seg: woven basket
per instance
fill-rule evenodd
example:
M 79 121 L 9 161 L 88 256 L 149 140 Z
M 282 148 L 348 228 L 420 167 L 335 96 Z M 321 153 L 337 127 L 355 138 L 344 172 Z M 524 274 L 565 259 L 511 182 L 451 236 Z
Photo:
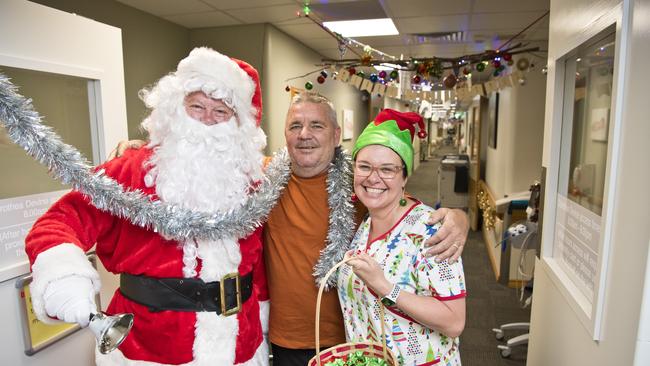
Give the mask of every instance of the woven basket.
M 321 282 L 319 289 L 317 300 L 315 326 L 316 348 L 316 355 L 309 361 L 308 366 L 321 366 L 326 363 L 334 360 L 342 358 L 360 351 L 367 357 L 374 357 L 383 359 L 391 366 L 397 366 L 398 364 L 396 357 L 386 345 L 385 329 L 383 320 L 384 318 L 384 307 L 380 301 L 381 329 L 381 335 L 382 343 L 370 342 L 355 342 L 340 344 L 321 351 L 320 350 L 320 342 L 319 327 L 321 300 L 325 285 L 329 277 L 342 265 L 353 258 L 346 258 L 329 270 Z

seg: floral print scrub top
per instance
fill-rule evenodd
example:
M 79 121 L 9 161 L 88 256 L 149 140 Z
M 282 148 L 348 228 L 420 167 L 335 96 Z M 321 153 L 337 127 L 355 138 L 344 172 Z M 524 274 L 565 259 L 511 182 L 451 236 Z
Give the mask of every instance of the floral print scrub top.
M 425 258 L 423 242 L 437 231 L 439 224 L 427 226 L 426 222 L 433 209 L 419 202 L 414 204 L 399 222 L 389 232 L 370 242 L 369 237 L 371 219 L 367 218 L 360 226 L 352 242 L 351 248 L 357 252 L 366 252 L 380 264 L 387 279 L 401 287 L 401 290 L 423 296 L 432 296 L 439 300 L 444 301 L 465 297 L 466 291 L 462 263 L 460 259 L 452 265 L 446 262 L 436 263 L 433 258 Z M 384 323 L 387 345 L 395 355 L 401 365 L 461 365 L 458 338 L 452 338 L 421 325 L 395 307 L 386 307 Z M 350 266 L 344 264 L 339 270 L 337 286 L 345 323 L 346 338 L 351 342 L 373 341 L 380 343 L 380 298 L 371 292 L 353 272 Z

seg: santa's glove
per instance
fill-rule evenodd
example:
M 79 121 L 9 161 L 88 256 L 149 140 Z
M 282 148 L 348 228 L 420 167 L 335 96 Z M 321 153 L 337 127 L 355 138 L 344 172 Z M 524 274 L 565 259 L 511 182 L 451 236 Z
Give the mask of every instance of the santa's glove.
M 71 275 L 66 277 L 50 282 L 45 290 L 43 298 L 46 312 L 48 316 L 53 317 L 68 323 L 78 323 L 82 327 L 86 327 L 89 322 L 90 315 L 96 312 L 95 295 L 94 289 L 91 280 L 85 277 L 75 275 Z

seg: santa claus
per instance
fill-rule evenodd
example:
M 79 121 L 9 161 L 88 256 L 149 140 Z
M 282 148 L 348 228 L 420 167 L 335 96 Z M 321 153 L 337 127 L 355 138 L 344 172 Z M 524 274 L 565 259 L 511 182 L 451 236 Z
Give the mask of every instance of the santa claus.
M 34 310 L 40 320 L 47 322 L 57 321 L 74 322 L 87 326 L 90 313 L 96 312 L 94 298 L 100 287 L 99 276 L 84 254 L 95 245 L 97 255 L 108 270 L 120 275 L 120 285 L 107 309 L 107 314 L 134 313 L 134 327 L 119 349 L 107 355 L 97 354 L 96 360 L 99 365 L 203 365 L 268 365 L 268 349 L 263 337 L 268 319 L 268 299 L 262 256 L 261 229 L 244 238 L 224 238 L 214 241 L 192 239 L 174 241 L 97 209 L 80 193 L 73 191 L 54 204 L 35 224 L 26 241 L 26 249 L 33 269 L 33 282 L 30 288 Z M 177 71 L 161 78 L 154 87 L 142 93 L 143 100 L 152 111 L 142 124 L 150 136 L 150 143 L 144 148 L 126 151 L 125 155 L 102 166 L 106 174 L 131 190 L 140 190 L 153 198 L 194 210 L 221 212 L 242 206 L 262 177 L 262 150 L 266 137 L 260 128 L 261 98 L 258 74 L 251 66 L 207 48 L 197 48 L 178 64 Z

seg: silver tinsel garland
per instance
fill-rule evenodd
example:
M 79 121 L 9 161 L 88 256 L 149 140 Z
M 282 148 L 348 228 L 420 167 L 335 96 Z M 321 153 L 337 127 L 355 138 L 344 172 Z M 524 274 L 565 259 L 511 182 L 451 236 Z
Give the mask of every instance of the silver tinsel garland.
M 169 238 L 184 240 L 190 237 L 212 240 L 228 237 L 245 237 L 264 222 L 288 182 L 291 173 L 289 156 L 286 148 L 277 153 L 265 171 L 265 177 L 258 189 L 241 208 L 224 213 L 209 213 L 194 211 L 151 199 L 140 191 L 127 191 L 117 182 L 104 174 L 103 170 L 93 172 L 93 167 L 75 148 L 62 142 L 52 128 L 41 123 L 41 117 L 33 108 L 31 101 L 18 94 L 17 89 L 6 76 L 0 74 L 0 121 L 5 127 L 10 138 L 30 155 L 47 167 L 55 178 L 87 196 L 96 208 L 128 220 L 138 226 L 153 229 Z M 348 249 L 354 232 L 354 207 L 350 201 L 352 190 L 352 173 L 350 156 L 338 147 L 335 152 L 335 158 L 328 171 L 327 185 L 329 212 L 329 228 L 326 247 L 322 251 L 313 273 L 319 283 L 330 268 L 341 260 Z M 328 287 L 335 285 L 336 279 L 334 275 L 328 282 Z
M 209 213 L 193 211 L 159 201 L 154 201 L 140 191 L 125 191 L 122 186 L 99 170 L 95 172 L 86 159 L 73 147 L 62 142 L 50 127 L 41 124 L 41 117 L 33 108 L 31 101 L 18 94 L 17 89 L 6 76 L 0 74 L 0 121 L 6 128 L 9 137 L 29 154 L 48 168 L 55 179 L 67 184 L 88 197 L 94 206 L 142 227 L 153 229 L 169 238 L 183 240 L 190 237 L 211 240 L 227 237 L 246 237 L 264 222 L 287 183 L 290 175 L 290 164 L 286 149 L 278 152 L 266 169 L 266 175 L 256 192 L 240 208 L 224 213 Z
M 343 259 L 345 252 L 349 250 L 355 227 L 354 214 L 354 207 L 351 202 L 352 192 L 352 168 L 350 155 L 346 153 L 339 147 L 335 151 L 334 163 L 330 166 L 327 179 L 328 203 L 330 209 L 329 216 L 329 227 L 326 247 L 321 251 L 319 259 L 314 268 L 313 274 L 316 278 L 319 285 L 326 273 L 336 264 Z M 336 274 L 329 278 L 326 288 L 328 288 L 336 285 Z

